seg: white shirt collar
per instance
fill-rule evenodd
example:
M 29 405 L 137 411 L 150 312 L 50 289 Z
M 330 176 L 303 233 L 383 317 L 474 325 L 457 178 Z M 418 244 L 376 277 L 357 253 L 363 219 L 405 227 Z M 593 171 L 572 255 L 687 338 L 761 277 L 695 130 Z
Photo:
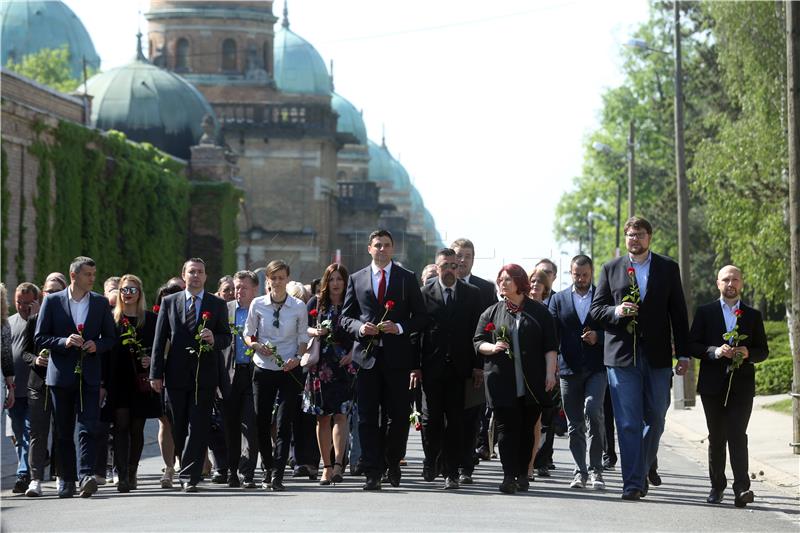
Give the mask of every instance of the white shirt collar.
M 591 285 L 590 286 L 588 291 L 585 295 L 581 295 L 576 291 L 574 283 L 571 287 L 571 292 L 577 296 L 582 298 L 587 296 L 591 296 L 593 292 L 593 289 Z
M 465 277 L 461 278 L 464 282 L 469 284 L 470 283 L 471 273 L 469 275 L 468 273 Z
M 645 265 L 649 263 L 651 259 L 652 255 L 652 251 L 648 251 L 648 255 L 647 255 L 646 259 L 640 262 L 636 261 L 629 253 L 628 256 L 632 264 L 641 265 Z
M 83 303 L 89 295 L 90 291 L 87 291 L 84 295 L 80 300 L 75 300 L 72 295 L 71 286 L 67 286 L 68 294 L 69 299 L 76 303 Z
M 374 261 L 371 263 L 371 267 L 373 276 L 374 276 L 378 275 L 381 269 L 376 265 Z M 393 263 L 391 260 L 383 270 L 384 270 L 386 275 L 389 276 L 390 274 Z
M 452 289 L 453 292 L 455 292 L 457 284 L 457 280 L 451 287 L 447 287 L 442 281 L 440 277 L 439 278 L 438 276 L 437 281 L 442 291 L 442 294 L 445 294 L 446 289 Z
M 204 296 L 204 289 L 203 289 L 196 295 L 196 299 L 200 301 L 202 301 L 202 300 Z M 187 302 L 189 302 L 192 296 L 192 294 L 187 290 L 189 289 L 185 289 L 184 291 Z
M 740 299 L 731 307 L 730 308 L 722 296 L 719 300 L 721 305 L 724 309 L 729 309 L 732 311 L 739 309 L 741 301 Z

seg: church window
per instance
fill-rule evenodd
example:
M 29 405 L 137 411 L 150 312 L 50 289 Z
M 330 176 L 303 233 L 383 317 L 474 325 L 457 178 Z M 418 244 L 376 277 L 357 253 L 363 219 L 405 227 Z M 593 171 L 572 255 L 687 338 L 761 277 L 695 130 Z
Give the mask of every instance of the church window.
M 188 70 L 189 41 L 185 38 L 179 38 L 176 45 L 176 56 L 175 71 L 184 71 Z
M 232 39 L 227 39 L 223 42 L 222 49 L 222 71 L 237 71 L 237 49 L 236 42 Z

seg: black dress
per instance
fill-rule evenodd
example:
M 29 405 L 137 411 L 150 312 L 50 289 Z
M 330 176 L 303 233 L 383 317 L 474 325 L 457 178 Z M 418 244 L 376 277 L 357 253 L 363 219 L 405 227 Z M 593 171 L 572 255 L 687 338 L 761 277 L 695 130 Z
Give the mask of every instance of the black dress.
M 140 356 L 131 345 L 122 345 L 124 339 L 120 336 L 125 332 L 126 328 L 117 323 L 117 331 L 118 339 L 110 359 L 110 383 L 108 389 L 109 403 L 113 409 L 123 409 L 127 408 L 131 410 L 131 418 L 159 418 L 163 413 L 160 396 L 152 391 L 145 393 L 140 393 L 135 383 L 139 374 L 149 376 L 149 370 L 142 367 L 138 358 Z M 144 354 L 150 356 L 154 338 L 157 315 L 147 310 L 145 316 L 144 326 L 136 328 L 136 334 L 144 349 Z M 125 316 L 135 328 L 138 320 L 136 316 Z
M 318 297 L 313 297 L 307 305 L 309 312 L 308 327 L 315 327 L 319 321 L 331 320 L 333 340 L 332 344 L 323 337 L 318 365 L 309 367 L 303 394 L 303 412 L 315 415 L 349 414 L 352 407 L 354 392 L 353 382 L 357 367 L 352 362 L 344 366 L 340 365 L 340 360 L 351 352 L 354 340 L 340 324 L 341 306 L 331 306 L 326 310 L 319 310 L 319 316 L 315 318 L 311 316 L 310 311 L 317 308 Z

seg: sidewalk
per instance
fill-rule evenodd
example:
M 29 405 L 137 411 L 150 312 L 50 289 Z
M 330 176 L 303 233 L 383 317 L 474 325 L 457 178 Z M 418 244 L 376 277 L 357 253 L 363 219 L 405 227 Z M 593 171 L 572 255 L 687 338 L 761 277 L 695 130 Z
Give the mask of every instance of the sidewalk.
M 794 455 L 790 444 L 792 440 L 792 416 L 763 408 L 763 406 L 787 398 L 786 394 L 767 396 L 756 396 L 748 428 L 748 444 L 751 479 L 762 481 L 795 498 L 800 495 L 800 455 Z M 669 409 L 666 422 L 666 431 L 686 442 L 696 459 L 707 465 L 707 430 L 705 417 L 702 405 L 698 395 L 696 407 L 683 410 Z M 732 479 L 729 466 L 727 476 Z

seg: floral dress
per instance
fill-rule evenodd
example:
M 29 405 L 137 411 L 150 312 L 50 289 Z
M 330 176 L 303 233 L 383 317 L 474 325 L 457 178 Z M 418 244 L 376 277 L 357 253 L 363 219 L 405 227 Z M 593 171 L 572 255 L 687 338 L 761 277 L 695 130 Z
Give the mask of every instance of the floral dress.
M 352 407 L 354 392 L 353 383 L 357 368 L 353 363 L 343 366 L 339 363 L 341 359 L 350 353 L 354 340 L 340 324 L 341 306 L 330 306 L 327 310 L 318 309 L 316 296 L 308 302 L 308 310 L 317 309 L 319 313 L 317 317 L 309 316 L 309 327 L 314 327 L 326 320 L 330 320 L 332 324 L 332 335 L 316 339 L 321 341 L 319 363 L 308 368 L 303 395 L 303 411 L 310 414 L 323 415 L 348 414 Z

